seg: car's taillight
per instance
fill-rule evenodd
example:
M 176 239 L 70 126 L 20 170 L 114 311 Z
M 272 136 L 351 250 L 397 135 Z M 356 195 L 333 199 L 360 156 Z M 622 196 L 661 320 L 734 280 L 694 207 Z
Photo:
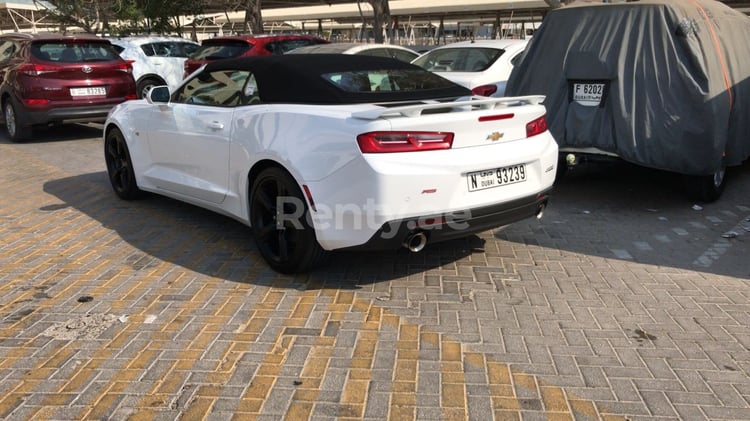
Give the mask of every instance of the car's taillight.
M 131 61 L 126 61 L 122 63 L 117 63 L 114 67 L 114 69 L 128 73 L 132 73 L 132 66 Z
M 432 150 L 451 149 L 454 136 L 454 133 L 430 132 L 388 132 L 372 132 L 361 134 L 357 137 L 358 144 L 362 153 L 385 153 L 406 152 L 427 151 Z
M 546 119 L 546 115 L 542 115 L 542 116 L 526 124 L 526 131 L 527 137 L 529 137 L 540 134 L 544 132 L 548 129 Z
M 17 71 L 24 74 L 31 76 L 39 76 L 43 74 L 58 71 L 60 67 L 53 65 L 47 65 L 35 63 L 26 63 L 18 67 Z
M 484 85 L 478 86 L 472 89 L 472 94 L 480 96 L 490 96 L 497 92 L 497 86 L 493 84 L 488 84 L 490 85 Z

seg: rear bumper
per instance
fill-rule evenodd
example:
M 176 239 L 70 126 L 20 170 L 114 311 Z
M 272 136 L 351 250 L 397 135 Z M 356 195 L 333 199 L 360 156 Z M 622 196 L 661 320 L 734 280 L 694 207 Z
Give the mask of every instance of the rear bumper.
M 425 216 L 387 222 L 364 244 L 343 249 L 346 250 L 389 250 L 396 249 L 404 245 L 408 237 L 416 233 L 421 233 L 425 235 L 427 244 L 459 238 L 510 224 L 536 215 L 540 217 L 549 200 L 550 189 L 538 194 L 495 205 L 442 214 Z
M 27 111 L 24 117 L 26 123 L 30 125 L 39 125 L 52 123 L 93 122 L 105 121 L 109 111 L 118 104 L 108 104 L 104 105 L 71 107 L 52 108 L 45 111 Z

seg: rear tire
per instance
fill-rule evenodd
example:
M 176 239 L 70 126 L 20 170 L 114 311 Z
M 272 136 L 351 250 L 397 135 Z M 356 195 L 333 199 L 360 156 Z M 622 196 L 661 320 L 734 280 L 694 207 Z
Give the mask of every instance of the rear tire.
M 726 185 L 726 168 L 722 166 L 717 172 L 712 175 L 702 176 L 684 176 L 685 188 L 689 196 L 693 199 L 709 203 L 718 200 L 723 192 Z
M 322 249 L 317 241 L 314 230 L 308 221 L 309 211 L 306 201 L 296 181 L 285 171 L 275 166 L 261 171 L 253 181 L 249 200 L 251 224 L 254 239 L 261 255 L 274 270 L 288 274 L 305 272 L 325 262 L 329 253 Z
M 138 82 L 137 87 L 138 99 L 146 98 L 148 93 L 153 87 L 158 86 L 165 85 L 165 83 L 161 83 L 158 79 L 148 78 Z
M 3 105 L 3 114 L 5 121 L 6 131 L 9 138 L 12 142 L 19 142 L 30 137 L 32 133 L 31 127 L 27 125 L 22 115 L 19 114 L 11 99 L 8 99 Z

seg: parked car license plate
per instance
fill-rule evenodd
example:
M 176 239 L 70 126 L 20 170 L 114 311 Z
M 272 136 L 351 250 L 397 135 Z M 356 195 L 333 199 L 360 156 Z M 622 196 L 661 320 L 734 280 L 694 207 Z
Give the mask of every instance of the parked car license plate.
M 585 106 L 598 106 L 600 103 L 603 96 L 605 85 L 604 83 L 575 83 L 573 86 L 573 100 Z
M 516 165 L 468 173 L 467 176 L 468 188 L 470 192 L 492 188 L 525 181 L 527 177 L 525 164 L 518 164 Z
M 70 94 L 72 97 L 81 96 L 106 96 L 106 91 L 105 87 L 80 87 L 78 88 L 70 88 Z

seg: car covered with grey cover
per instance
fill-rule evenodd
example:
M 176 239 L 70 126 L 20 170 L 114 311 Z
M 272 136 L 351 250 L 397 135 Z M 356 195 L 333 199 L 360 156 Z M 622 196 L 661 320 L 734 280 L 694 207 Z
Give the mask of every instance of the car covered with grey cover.
M 750 17 L 719 2 L 708 0 L 673 1 L 665 0 L 643 0 L 631 2 L 574 4 L 550 11 L 526 50 L 524 59 L 514 68 L 507 85 L 506 96 L 537 94 L 545 95 L 550 130 L 559 144 L 561 155 L 574 162 L 583 157 L 615 157 L 637 165 L 683 174 L 688 192 L 697 199 L 711 201 L 718 199 L 725 185 L 725 168 L 742 164 L 750 155 Z

